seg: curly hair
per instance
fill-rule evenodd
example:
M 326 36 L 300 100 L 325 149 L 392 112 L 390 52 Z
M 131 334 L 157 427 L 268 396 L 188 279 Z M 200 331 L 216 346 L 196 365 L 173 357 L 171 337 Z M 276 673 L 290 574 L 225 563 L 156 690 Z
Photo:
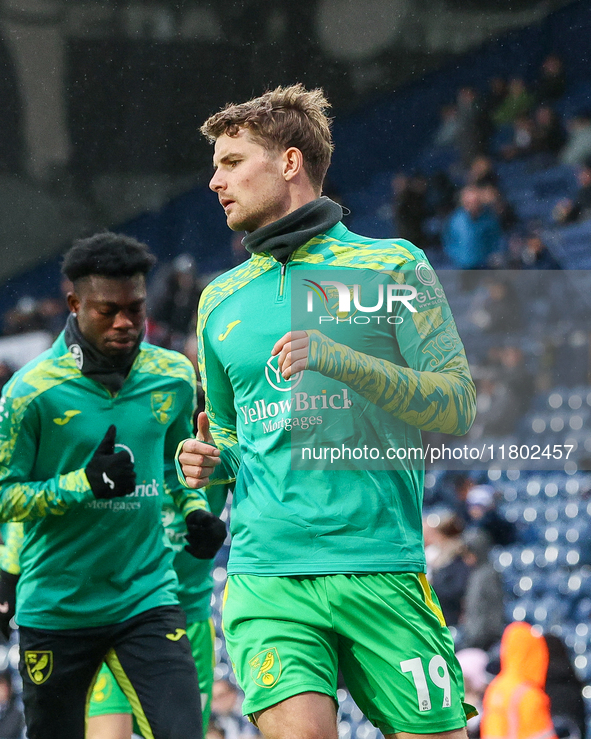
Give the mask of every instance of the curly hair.
M 62 273 L 73 282 L 89 275 L 98 275 L 115 278 L 127 278 L 139 273 L 146 275 L 157 261 L 146 245 L 129 236 L 105 231 L 86 238 L 77 240 L 64 256 L 61 269 Z
M 284 150 L 290 147 L 297 147 L 303 153 L 304 168 L 314 188 L 320 190 L 330 163 L 333 147 L 331 132 L 331 119 L 326 115 L 330 106 L 322 89 L 306 90 L 302 84 L 298 83 L 287 87 L 279 87 L 241 104 L 230 104 L 207 119 L 201 128 L 201 133 L 212 143 L 222 135 L 236 136 L 241 128 L 248 129 L 253 139 L 269 150 Z

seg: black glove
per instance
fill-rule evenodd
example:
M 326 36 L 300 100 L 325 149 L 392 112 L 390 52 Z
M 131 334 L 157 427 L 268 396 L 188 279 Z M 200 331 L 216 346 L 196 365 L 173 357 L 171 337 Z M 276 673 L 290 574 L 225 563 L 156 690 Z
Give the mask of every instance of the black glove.
M 90 460 L 85 470 L 88 479 L 94 496 L 98 499 L 108 499 L 128 495 L 134 492 L 136 483 L 136 477 L 134 467 L 128 452 L 124 450 L 114 453 L 116 426 L 111 425 Z
M 11 628 L 9 624 L 15 613 L 16 592 L 16 588 L 20 575 L 9 573 L 0 569 L 0 630 L 7 640 L 10 638 Z
M 211 513 L 204 510 L 197 510 L 189 512 L 185 520 L 188 531 L 185 537 L 188 543 L 184 549 L 198 559 L 212 559 L 221 547 L 226 537 L 226 527 L 222 520 Z

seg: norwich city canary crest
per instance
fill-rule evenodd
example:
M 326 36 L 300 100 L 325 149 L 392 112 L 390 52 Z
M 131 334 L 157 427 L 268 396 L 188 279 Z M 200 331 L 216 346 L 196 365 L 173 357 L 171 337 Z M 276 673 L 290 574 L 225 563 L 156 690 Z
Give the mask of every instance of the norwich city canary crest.
M 282 670 L 281 663 L 277 649 L 273 646 L 272 648 L 262 651 L 249 661 L 251 668 L 251 676 L 254 682 L 261 687 L 270 688 L 274 686 L 278 681 Z
M 165 424 L 169 422 L 175 406 L 176 393 L 172 392 L 151 392 L 151 408 L 153 414 L 160 424 Z
M 45 682 L 51 675 L 53 668 L 53 651 L 27 651 L 25 653 L 25 662 L 28 674 L 31 679 L 35 684 L 39 685 Z
M 93 701 L 99 703 L 105 702 L 111 695 L 113 690 L 113 681 L 112 676 L 100 673 L 94 685 L 92 697 Z

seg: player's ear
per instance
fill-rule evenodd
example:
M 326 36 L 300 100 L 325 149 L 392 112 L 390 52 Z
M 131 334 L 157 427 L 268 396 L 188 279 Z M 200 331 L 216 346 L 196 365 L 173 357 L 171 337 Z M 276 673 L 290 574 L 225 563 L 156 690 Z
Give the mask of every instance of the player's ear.
M 303 170 L 303 155 L 300 149 L 296 147 L 290 147 L 283 153 L 283 175 L 286 181 L 291 180 Z
M 75 292 L 69 292 L 66 297 L 67 301 L 68 307 L 71 313 L 77 314 L 79 308 L 80 302 L 79 298 Z

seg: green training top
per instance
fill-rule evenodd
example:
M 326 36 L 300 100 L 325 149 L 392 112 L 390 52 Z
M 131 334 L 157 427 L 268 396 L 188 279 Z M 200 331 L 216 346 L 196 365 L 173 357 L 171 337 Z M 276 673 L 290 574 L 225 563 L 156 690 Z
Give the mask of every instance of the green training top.
M 171 496 L 167 494 L 164 499 L 162 513 L 162 521 L 169 544 L 174 552 L 174 568 L 178 576 L 179 586 L 177 593 L 181 605 L 187 616 L 188 624 L 206 620 L 211 615 L 211 595 L 213 587 L 213 581 L 212 570 L 213 560 L 200 560 L 185 551 L 187 528 L 183 517 Z M 208 489 L 208 501 L 211 512 L 219 516 L 223 510 L 227 495 L 227 486 L 215 486 Z M 168 494 L 168 485 L 164 489 Z
M 464 350 L 441 285 L 422 251 L 406 241 L 375 240 L 350 233 L 341 222 L 296 250 L 284 266 L 266 253 L 253 255 L 248 261 L 216 279 L 205 290 L 200 303 L 198 334 L 201 374 L 213 436 L 223 455 L 212 484 L 226 484 L 236 477 L 231 520 L 232 545 L 228 568 L 229 574 L 290 575 L 393 571 L 425 571 L 421 516 L 424 469 L 421 461 L 408 460 L 407 450 L 421 447 L 420 429 L 463 435 L 469 428 L 475 415 L 475 393 Z M 309 369 L 286 382 L 277 370 L 277 358 L 270 358 L 273 344 L 291 330 L 308 330 L 310 338 Z M 379 459 L 330 463 L 331 450 L 362 449 L 378 449 Z M 400 450 L 396 462 L 383 461 L 388 449 Z M 338 302 L 340 286 L 345 286 L 344 305 Z
M 214 560 L 200 560 L 185 551 L 187 528 L 183 517 L 170 494 L 170 490 L 165 483 L 165 495 L 163 500 L 162 519 L 168 544 L 174 553 L 173 565 L 179 581 L 179 585 L 177 593 L 181 606 L 185 612 L 189 624 L 206 620 L 211 614 L 211 594 L 213 587 L 212 565 Z M 21 574 L 20 555 L 24 536 L 23 523 L 11 522 L 3 526 L 5 546 L 0 554 L 0 568 L 12 574 Z M 220 515 L 224 508 L 228 489 L 222 485 L 210 488 L 209 508 L 216 515 Z
M 174 453 L 180 440 L 190 435 L 196 376 L 190 362 L 182 355 L 144 343 L 120 392 L 113 397 L 104 386 L 81 374 L 61 334 L 51 348 L 19 370 L 4 388 L 0 402 L 0 521 L 24 521 L 24 537 L 20 561 L 22 574 L 18 584 L 16 621 L 21 625 L 50 629 L 67 629 L 100 626 L 120 622 L 156 606 L 178 603 L 176 574 L 172 566 L 172 552 L 166 544 L 161 515 L 165 479 L 183 515 L 207 505 L 202 493 L 179 486 L 174 470 Z M 105 501 L 95 499 L 83 470 L 111 424 L 117 425 L 116 448 L 130 451 L 138 477 L 134 494 Z

